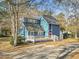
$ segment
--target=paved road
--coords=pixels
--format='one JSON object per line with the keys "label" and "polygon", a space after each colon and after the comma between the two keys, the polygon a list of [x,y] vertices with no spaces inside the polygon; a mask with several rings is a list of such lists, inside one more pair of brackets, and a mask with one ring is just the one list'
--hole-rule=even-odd
{"label": "paved road", "polygon": [[48,45],[43,45],[39,44],[41,45],[35,45],[29,48],[22,50],[24,51],[18,52],[19,51],[11,52],[4,52],[0,51],[0,56],[7,57],[5,56],[10,56],[11,58],[9,59],[13,58],[11,59],[66,59],[66,57],[68,54],[69,53],[78,48],[79,48],[79,44],[68,44],[64,46],[54,47],[50,45],[46,46]]}

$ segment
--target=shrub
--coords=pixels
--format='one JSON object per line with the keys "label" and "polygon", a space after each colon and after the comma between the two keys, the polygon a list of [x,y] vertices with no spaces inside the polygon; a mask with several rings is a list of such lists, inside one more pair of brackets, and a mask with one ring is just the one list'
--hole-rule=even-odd
{"label": "shrub", "polygon": [[2,34],[0,32],[0,37],[2,37]]}
{"label": "shrub", "polygon": [[[18,36],[17,43],[17,45],[24,43],[25,39],[24,37]],[[10,44],[13,45],[14,45],[14,39],[12,37],[10,40]]]}
{"label": "shrub", "polygon": [[24,37],[20,36],[18,36],[17,44],[21,44],[24,43],[25,39]]}

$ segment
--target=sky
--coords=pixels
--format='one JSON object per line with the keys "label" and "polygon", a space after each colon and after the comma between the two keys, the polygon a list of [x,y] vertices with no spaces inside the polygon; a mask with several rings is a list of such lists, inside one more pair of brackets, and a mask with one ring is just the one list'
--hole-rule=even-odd
{"label": "sky", "polygon": [[[39,4],[35,7],[40,11],[42,11],[47,10],[52,12],[56,14],[58,14],[62,12],[63,10],[62,6],[55,5],[57,4],[54,2],[56,0],[32,0],[32,4]],[[0,2],[2,1],[4,0],[0,0]]]}
{"label": "sky", "polygon": [[[36,6],[36,7],[38,10],[43,11],[43,10],[47,10],[55,13],[55,14],[58,14],[61,13],[63,11],[63,7],[61,6],[56,5],[56,3],[54,2],[54,0],[33,0],[34,2],[33,3],[36,3],[39,4],[39,5]],[[40,3],[40,4],[39,3]]]}

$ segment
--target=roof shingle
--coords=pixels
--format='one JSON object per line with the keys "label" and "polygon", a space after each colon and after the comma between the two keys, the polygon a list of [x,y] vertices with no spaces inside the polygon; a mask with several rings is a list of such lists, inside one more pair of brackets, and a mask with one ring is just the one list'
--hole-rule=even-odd
{"label": "roof shingle", "polygon": [[52,17],[54,16],[45,15],[43,16],[49,24],[59,25],[58,24],[58,23],[56,19],[57,18]]}

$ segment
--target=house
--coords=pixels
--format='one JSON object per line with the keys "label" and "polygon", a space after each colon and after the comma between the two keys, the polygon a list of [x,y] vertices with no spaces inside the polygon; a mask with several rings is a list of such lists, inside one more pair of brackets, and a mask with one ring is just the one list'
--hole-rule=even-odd
{"label": "house", "polygon": [[54,40],[54,41],[59,39],[60,37],[60,27],[56,19],[52,16],[44,15],[45,16],[41,16],[40,19],[40,24],[44,30],[45,32],[45,37],[49,37]]}
{"label": "house", "polygon": [[44,31],[42,27],[40,25],[37,19],[28,18],[24,17],[26,18],[21,19],[21,24],[20,22],[21,25],[19,31],[19,35],[23,37],[25,37],[25,41],[32,41],[33,42],[38,40],[34,40],[40,38],[40,37],[44,37]]}
{"label": "house", "polygon": [[60,29],[59,24],[58,24],[56,19],[54,17],[46,15],[42,16],[41,16],[37,19],[29,18],[23,17],[25,18],[21,19],[21,25],[19,31],[19,35],[25,37],[25,41],[33,41],[31,42],[39,41],[44,40],[42,41],[47,40],[54,40],[54,41],[59,39],[60,35]]}

